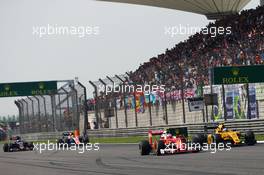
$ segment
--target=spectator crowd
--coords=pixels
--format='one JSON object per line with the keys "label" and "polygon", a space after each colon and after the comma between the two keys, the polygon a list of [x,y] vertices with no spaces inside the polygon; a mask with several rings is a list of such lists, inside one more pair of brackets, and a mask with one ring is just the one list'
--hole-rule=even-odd
{"label": "spectator crowd", "polygon": [[135,72],[131,72],[130,77],[131,81],[142,84],[163,84],[170,89],[181,89],[183,85],[183,89],[192,88],[196,89],[200,85],[209,85],[209,68],[213,67],[224,66],[249,65],[262,64],[264,60],[264,6],[255,9],[245,10],[238,14],[227,16],[214,22],[209,24],[206,28],[217,27],[231,27],[232,34],[218,35],[212,38],[210,34],[197,33],[191,36],[186,40],[176,45],[171,49],[167,49],[166,52],[150,59],[149,61],[142,64]]}

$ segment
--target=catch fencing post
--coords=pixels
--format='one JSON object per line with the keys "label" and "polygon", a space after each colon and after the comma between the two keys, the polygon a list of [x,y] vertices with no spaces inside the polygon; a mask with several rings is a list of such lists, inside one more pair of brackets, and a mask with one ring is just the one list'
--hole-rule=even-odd
{"label": "catch fencing post", "polygon": [[[99,120],[98,111],[99,113],[98,108],[98,100],[99,102],[98,97],[98,93],[97,86],[91,81],[88,82],[94,87],[94,91],[95,95],[94,93],[95,103],[95,111],[96,123],[97,127],[99,124]],[[97,128],[98,130],[98,127]]]}
{"label": "catch fencing post", "polygon": [[[80,119],[79,113],[80,115],[79,111],[78,100],[78,91],[75,89],[74,84],[70,84],[70,87],[74,93],[72,99],[72,105],[74,109],[76,116],[75,120],[76,119],[75,121],[74,119],[74,125],[75,129],[79,129],[79,117]],[[76,123],[77,120],[77,125]]]}
{"label": "catch fencing post", "polygon": [[25,119],[24,105],[22,101],[21,103],[21,100],[17,100],[17,101],[20,105],[21,109],[21,115],[22,113],[21,117],[21,119],[22,117],[20,126],[22,130],[22,133],[25,133],[25,125],[24,127],[25,123],[24,121]]}
{"label": "catch fencing post", "polygon": [[[116,128],[118,128],[118,121],[117,110],[117,106],[116,101],[115,94],[113,94],[114,100],[115,116],[116,120]],[[113,80],[108,76],[106,76],[112,83],[113,84],[113,88],[115,88],[115,84]]]}
{"label": "catch fencing post", "polygon": [[249,89],[249,85],[247,82],[246,86],[247,100],[247,104],[248,102],[247,107],[247,119],[251,119],[251,113],[250,102]]}
{"label": "catch fencing post", "polygon": [[[138,119],[137,115],[136,100],[136,90],[135,90],[137,86],[135,82],[133,82],[133,86],[134,92],[133,93],[134,101],[133,99],[135,106],[134,110],[135,118],[135,126],[138,127]],[[126,79],[129,85],[130,85],[129,82],[129,80],[126,76]],[[128,76],[129,77],[131,76],[126,72],[126,73]]]}
{"label": "catch fencing post", "polygon": [[[59,122],[60,120],[59,126],[59,130],[62,130],[63,126],[62,125],[62,113],[61,100],[61,95],[62,94],[58,93],[58,101],[59,107],[58,105],[59,109]],[[64,122],[63,122],[64,124],[66,123]]]}
{"label": "catch fencing post", "polygon": [[[31,101],[31,105],[32,109],[31,108],[32,112],[32,118],[31,121],[30,119],[31,123],[35,124],[34,123],[33,121],[37,121],[35,120],[34,111],[34,103],[33,99],[31,99],[28,95],[27,98]],[[37,124],[38,123],[38,132],[37,129],[37,127],[36,129],[34,124],[32,127],[32,132],[36,132],[36,130],[38,133],[40,130],[40,126],[41,122],[39,117]]]}
{"label": "catch fencing post", "polygon": [[151,102],[150,93],[148,97],[149,101],[148,107],[149,111],[150,125],[151,127],[152,125],[152,117],[151,104],[152,106]]}
{"label": "catch fencing post", "polygon": [[[104,90],[105,94],[102,96],[103,102],[102,100],[103,103],[104,113],[105,115],[105,112],[106,108],[105,110],[107,100],[106,89],[106,84],[100,77],[99,80],[104,86]],[[103,127],[102,124],[102,120],[100,117],[100,123],[101,129]],[[109,123],[109,119],[108,116],[107,117],[106,115],[108,124],[110,127]],[[105,99],[104,97],[105,95]],[[108,105],[107,106],[108,108]]]}
{"label": "catch fencing post", "polygon": [[[66,103],[67,101],[67,107],[68,117],[71,117],[71,129],[70,127],[68,128],[69,130],[73,129],[73,118],[74,117],[70,116],[70,110],[69,99],[70,95],[69,97],[69,92],[65,89],[62,87],[60,88],[66,93],[67,97],[65,98],[67,98]],[[60,122],[61,124],[61,121]]]}
{"label": "catch fencing post", "polygon": [[182,102],[183,116],[183,122],[185,125],[186,121],[186,116],[185,109],[185,105],[184,94],[185,96],[184,85],[183,74],[183,70],[180,66],[181,76],[181,94]]}
{"label": "catch fencing post", "polygon": [[168,125],[168,118],[167,105],[167,101],[166,92],[167,92],[165,89],[164,96],[164,102],[165,114],[164,119],[165,117],[165,124]]}
{"label": "catch fencing post", "polygon": [[223,103],[224,117],[224,121],[228,120],[227,119],[226,106],[225,92],[225,88],[223,84],[222,85],[222,91]]}
{"label": "catch fencing post", "polygon": [[18,104],[20,103],[15,100],[14,102],[17,107],[19,111],[19,132],[22,133],[21,125],[22,121],[22,114],[20,113],[22,113],[20,104]]}
{"label": "catch fencing post", "polygon": [[53,131],[56,132],[57,131],[56,126],[55,119],[56,113],[55,115],[56,111],[55,112],[56,108],[55,110],[56,106],[55,108],[56,104],[55,94],[51,94],[53,95],[50,95],[51,101],[52,114],[52,118],[53,122],[52,120],[53,126]]}
{"label": "catch fencing post", "polygon": [[43,99],[44,111],[44,113],[46,121],[46,132],[48,132],[48,119],[46,105],[46,98],[45,97],[41,95],[40,97]]}
{"label": "catch fencing post", "polygon": [[[125,117],[125,121],[126,129],[128,127],[127,114],[127,106],[125,101],[126,95],[124,91],[123,93],[123,97],[124,109]],[[119,79],[123,84],[124,86],[124,81],[117,75],[114,76]]]}
{"label": "catch fencing post", "polygon": [[22,98],[21,100],[26,104],[27,118],[27,133],[31,130],[28,128],[31,128],[31,125],[29,119],[29,109],[27,108],[29,108],[28,104],[26,100]]}
{"label": "catch fencing post", "polygon": [[88,111],[87,96],[87,92],[86,88],[83,84],[78,81],[78,83],[77,81],[78,85],[82,87],[84,91],[84,128],[83,135],[86,136],[87,136],[88,119]]}
{"label": "catch fencing post", "polygon": [[[39,99],[35,96],[32,97],[35,98],[37,101],[38,107],[38,111],[39,125],[39,132],[42,132],[42,129],[41,124],[42,124],[41,121],[42,123],[41,116],[40,107],[40,103]],[[33,100],[33,99],[32,98],[32,100]]]}

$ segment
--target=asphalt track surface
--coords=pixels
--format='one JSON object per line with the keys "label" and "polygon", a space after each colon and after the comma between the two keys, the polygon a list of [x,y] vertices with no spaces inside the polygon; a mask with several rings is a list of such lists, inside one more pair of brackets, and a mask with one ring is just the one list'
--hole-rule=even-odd
{"label": "asphalt track surface", "polygon": [[140,156],[138,152],[138,145],[100,145],[100,151],[91,151],[81,154],[76,151],[46,151],[41,154],[35,151],[20,152],[4,153],[1,148],[0,155],[0,175],[66,175],[70,174],[79,175],[155,175],[171,175],[175,174],[180,175],[219,175],[234,174],[241,175],[248,174],[252,175],[255,174],[264,175],[264,144],[257,144],[259,145],[232,148],[231,151],[224,151],[213,154],[209,152],[205,152],[159,156],[152,155],[146,156]]}

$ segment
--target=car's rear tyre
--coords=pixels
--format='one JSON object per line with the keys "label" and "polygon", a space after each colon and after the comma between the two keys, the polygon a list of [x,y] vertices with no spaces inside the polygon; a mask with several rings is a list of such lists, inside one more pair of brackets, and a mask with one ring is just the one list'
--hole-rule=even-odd
{"label": "car's rear tyre", "polygon": [[3,151],[5,152],[9,152],[9,146],[6,142],[3,147]]}
{"label": "car's rear tyre", "polygon": [[72,144],[71,139],[65,138],[64,143],[68,144],[68,146],[71,146],[71,142]]}
{"label": "car's rear tyre", "polygon": [[80,135],[79,139],[80,143],[83,143],[83,139],[84,140],[82,135],[81,137]]}
{"label": "car's rear tyre", "polygon": [[164,141],[160,140],[159,139],[156,153],[158,156],[163,155],[161,153],[161,149],[165,149],[165,146]]}
{"label": "car's rear tyre", "polygon": [[256,142],[254,132],[252,131],[246,131],[245,134],[245,143],[248,145],[255,145]]}
{"label": "car's rear tyre", "polygon": [[222,138],[220,134],[214,134],[214,137],[213,135],[214,142],[218,148],[218,144],[222,142],[223,142]]}
{"label": "car's rear tyre", "polygon": [[82,142],[86,145],[88,142],[89,144],[89,137],[87,135],[82,137]]}
{"label": "car's rear tyre", "polygon": [[58,148],[59,147],[63,146],[64,142],[63,139],[58,139],[57,144]]}
{"label": "car's rear tyre", "polygon": [[149,141],[145,140],[144,140],[140,142],[139,146],[140,154],[143,155],[149,155],[150,151],[151,151],[151,147],[149,143]]}
{"label": "car's rear tyre", "polygon": [[[193,135],[192,139],[192,143],[195,144],[195,147],[197,151],[202,149],[203,143],[207,142],[206,141],[206,138],[204,134],[196,134],[194,135]],[[197,145],[198,144],[200,145]]]}
{"label": "car's rear tyre", "polygon": [[34,145],[33,142],[29,142],[29,146],[28,144],[29,150],[33,151],[32,150],[34,149]]}
{"label": "car's rear tyre", "polygon": [[23,148],[20,147],[20,145],[18,145],[18,148],[23,151],[26,151],[28,147],[28,143],[27,142],[23,142]]}
{"label": "car's rear tyre", "polygon": [[89,137],[87,136],[80,136],[79,139],[79,141],[85,145],[88,143],[89,143]]}

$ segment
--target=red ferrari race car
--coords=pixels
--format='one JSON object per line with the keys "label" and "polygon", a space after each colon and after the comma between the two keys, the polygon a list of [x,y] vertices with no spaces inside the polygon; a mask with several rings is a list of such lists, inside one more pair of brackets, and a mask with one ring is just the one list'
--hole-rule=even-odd
{"label": "red ferrari race car", "polygon": [[[187,127],[183,127],[181,128],[171,128],[164,130],[149,130],[148,135],[149,140],[144,140],[139,143],[139,148],[141,156],[142,155],[148,155],[151,153],[153,153],[157,155],[171,154],[182,153],[193,152],[197,152],[200,150],[189,147],[187,136],[188,137]],[[153,141],[153,136],[156,136],[158,138]]]}

